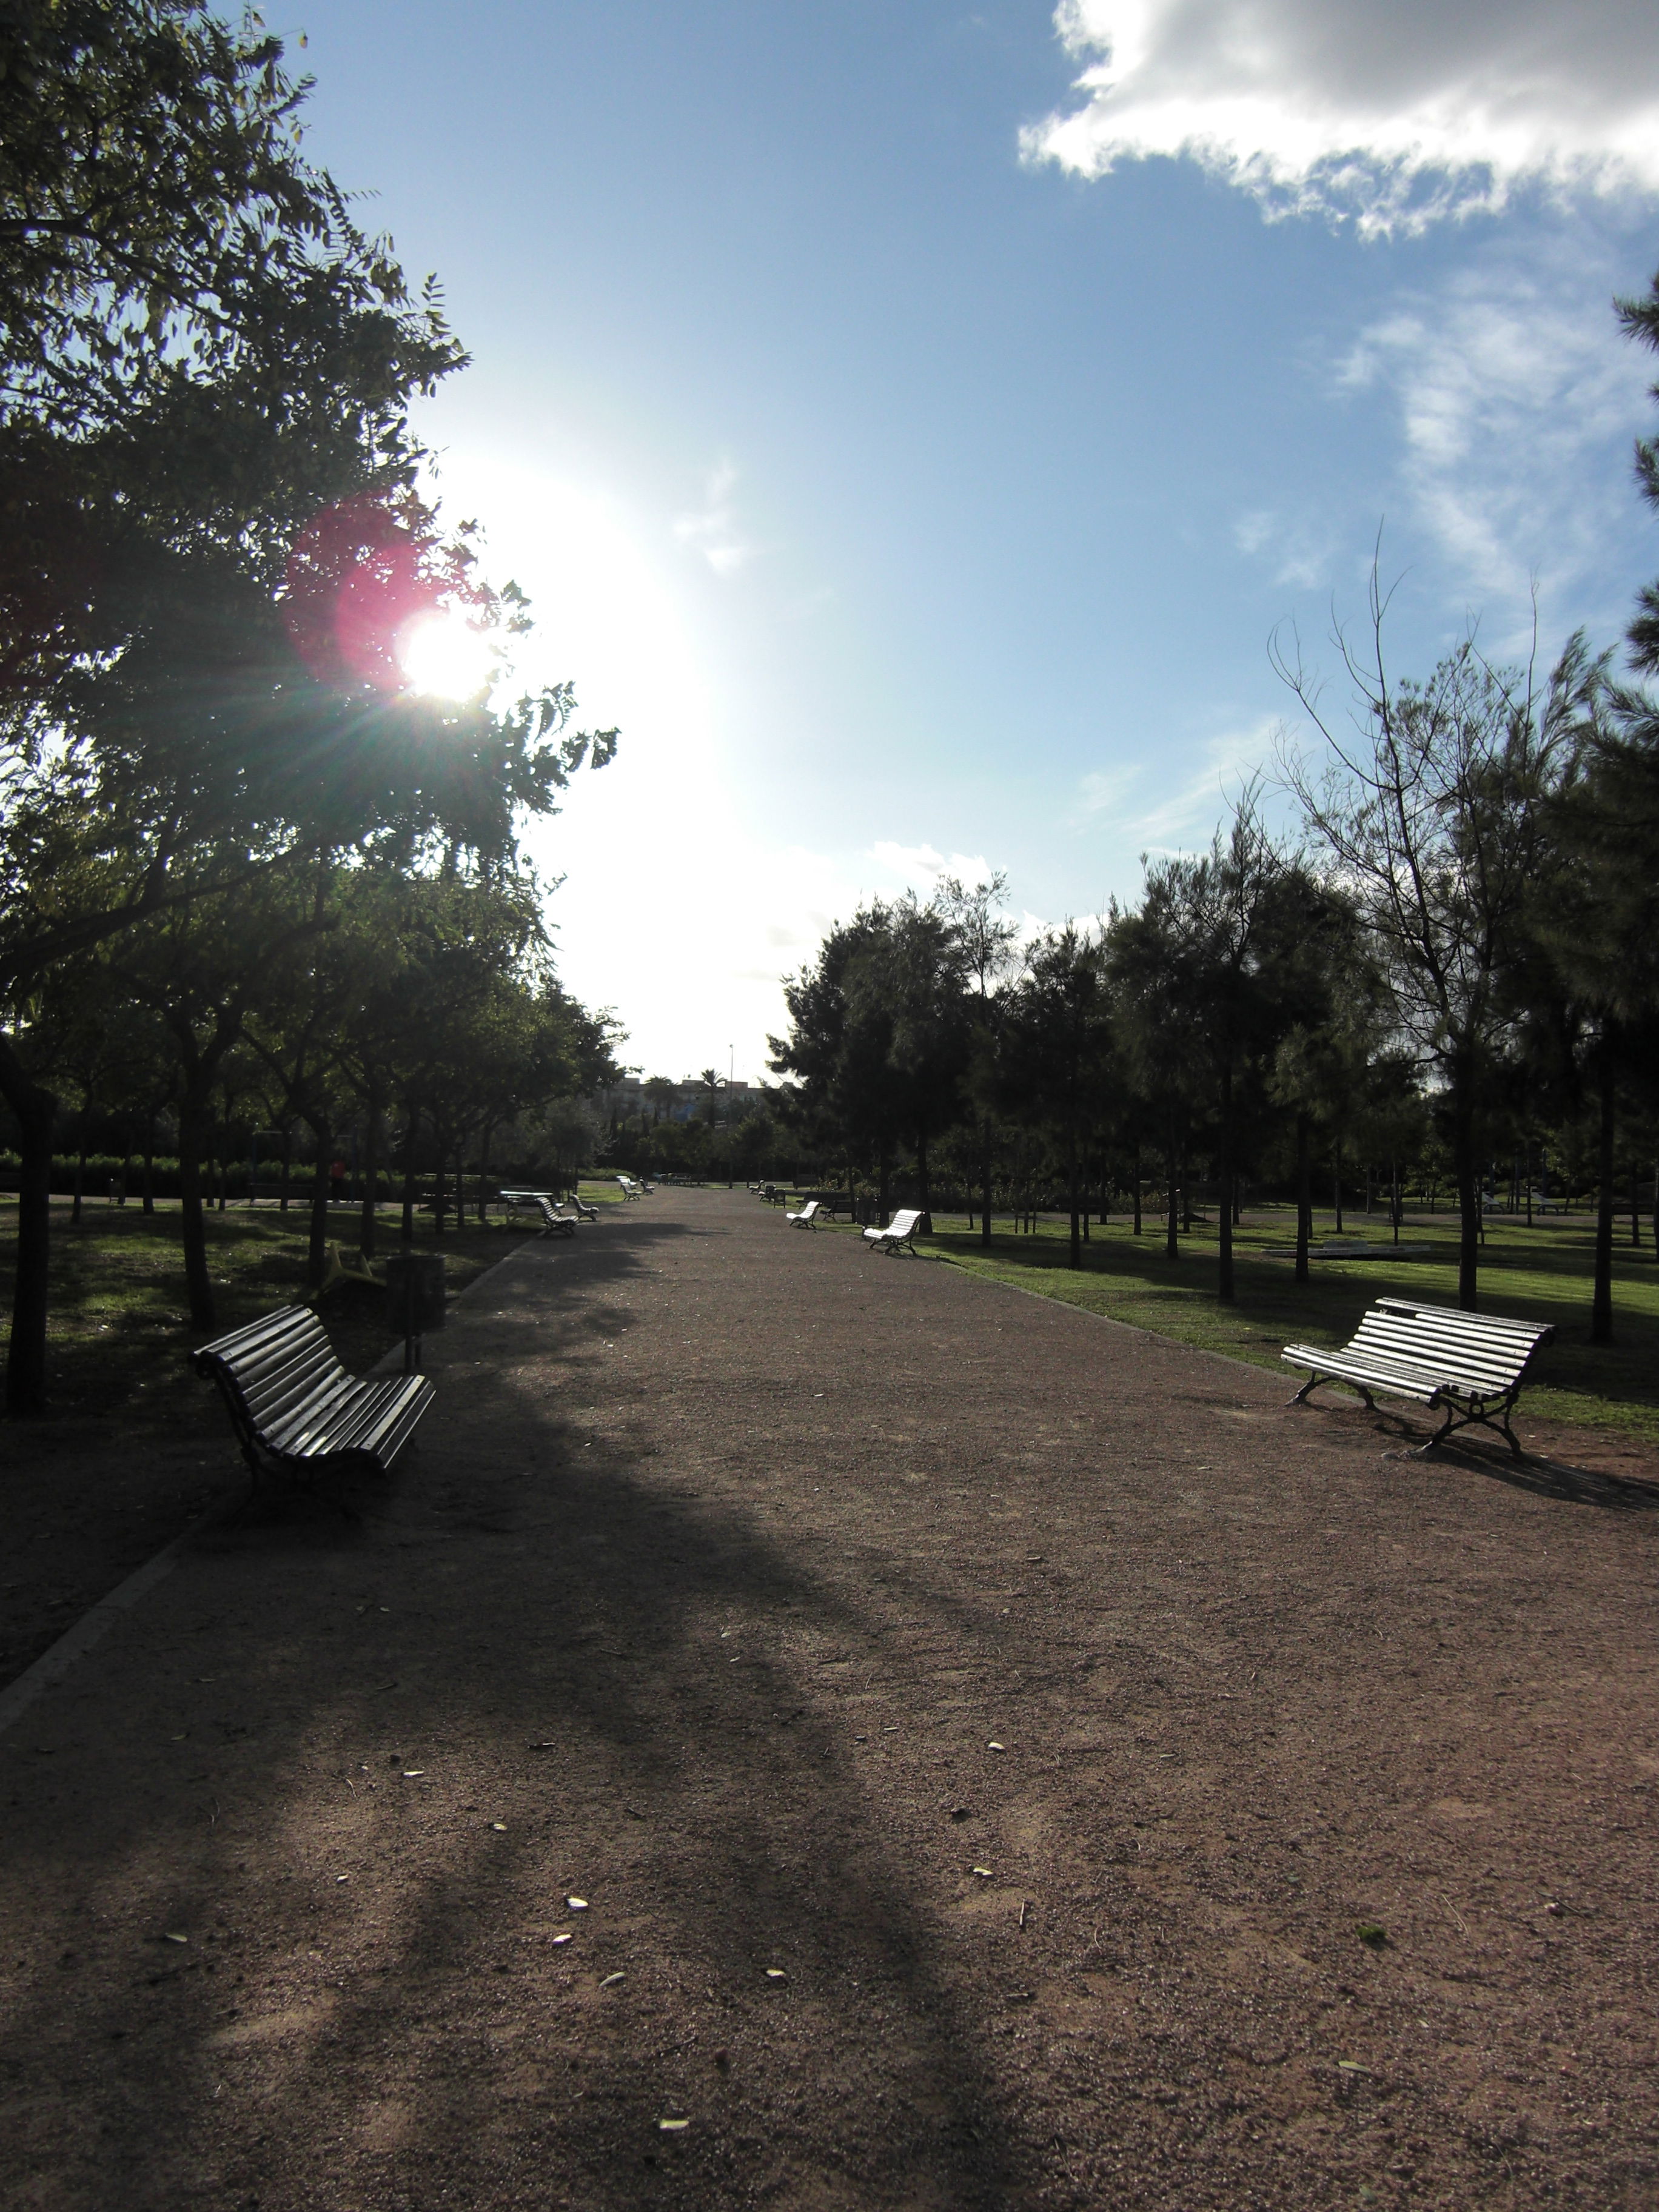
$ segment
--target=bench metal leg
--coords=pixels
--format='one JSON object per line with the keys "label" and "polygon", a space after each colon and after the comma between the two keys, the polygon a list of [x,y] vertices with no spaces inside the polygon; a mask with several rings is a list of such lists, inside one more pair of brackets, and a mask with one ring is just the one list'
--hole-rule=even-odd
{"label": "bench metal leg", "polygon": [[1365,1386],[1351,1382],[1348,1378],[1314,1374],[1285,1405],[1293,1406],[1307,1401],[1310,1392],[1325,1382],[1336,1382],[1358,1390],[1364,1400],[1367,1409],[1375,1412],[1376,1407],[1370,1389]]}
{"label": "bench metal leg", "polygon": [[1484,1425],[1504,1437],[1515,1460],[1522,1460],[1527,1456],[1510,1425],[1509,1418],[1516,1397],[1513,1393],[1494,1409],[1483,1405],[1475,1409],[1465,1408],[1443,1401],[1444,1416],[1441,1427],[1431,1440],[1419,1449],[1416,1455],[1424,1456],[1447,1441],[1455,1431],[1474,1425]]}

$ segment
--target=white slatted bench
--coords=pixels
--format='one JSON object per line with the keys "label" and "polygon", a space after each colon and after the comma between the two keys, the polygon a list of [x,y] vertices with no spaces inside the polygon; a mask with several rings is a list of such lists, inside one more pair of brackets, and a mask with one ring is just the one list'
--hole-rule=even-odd
{"label": "white slatted bench", "polygon": [[1287,1346],[1280,1355],[1286,1363],[1313,1370],[1290,1403],[1305,1402],[1312,1390],[1328,1381],[1349,1384],[1374,1408],[1373,1391],[1410,1399],[1444,1413],[1442,1425],[1423,1450],[1433,1449],[1457,1429],[1480,1423],[1503,1433],[1517,1459],[1523,1455],[1508,1419],[1537,1353],[1554,1340],[1553,1326],[1427,1305],[1396,1297],[1382,1297],[1366,1313],[1351,1342],[1334,1352],[1304,1345]]}
{"label": "white slatted bench", "polygon": [[786,1212],[786,1221],[792,1224],[815,1230],[819,1206],[818,1200],[810,1200],[798,1212]]}
{"label": "white slatted bench", "polygon": [[574,1237],[577,1218],[557,1208],[552,1200],[544,1195],[538,1195],[536,1203],[543,1224],[537,1232],[538,1237]]}
{"label": "white slatted bench", "polygon": [[195,1372],[216,1383],[226,1402],[240,1448],[256,1478],[272,1472],[308,1487],[320,1472],[389,1471],[434,1400],[434,1384],[423,1375],[358,1380],[341,1368],[321,1324],[309,1307],[283,1309],[210,1343],[191,1356]]}
{"label": "white slatted bench", "polygon": [[869,1227],[862,1231],[864,1241],[880,1249],[893,1252],[902,1248],[907,1249],[917,1257],[914,1240],[922,1217],[920,1210],[906,1210],[896,1212],[885,1228]]}

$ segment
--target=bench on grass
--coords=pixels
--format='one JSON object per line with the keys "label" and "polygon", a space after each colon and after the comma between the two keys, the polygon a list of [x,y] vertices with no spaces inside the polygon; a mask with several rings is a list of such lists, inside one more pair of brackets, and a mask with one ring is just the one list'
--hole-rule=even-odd
{"label": "bench on grass", "polygon": [[549,1189],[519,1187],[502,1189],[499,1194],[501,1200],[514,1212],[526,1211],[542,1215],[549,1207],[560,1216],[574,1220],[597,1221],[599,1218],[597,1210],[585,1202],[574,1192],[563,1197]]}
{"label": "bench on grass", "polygon": [[809,1200],[799,1212],[786,1212],[786,1221],[793,1224],[815,1230],[817,1226],[817,1217],[820,1209],[818,1200]]}
{"label": "bench on grass", "polygon": [[537,1208],[542,1224],[537,1231],[538,1237],[574,1237],[577,1223],[576,1215],[564,1212],[546,1196],[539,1196],[537,1202]]}
{"label": "bench on grass", "polygon": [[863,1239],[879,1249],[894,1252],[902,1248],[908,1249],[914,1257],[917,1255],[914,1241],[922,1218],[921,1210],[897,1211],[884,1228],[869,1227],[863,1231]]}
{"label": "bench on grass", "polygon": [[1516,1458],[1523,1455],[1508,1419],[1537,1354],[1556,1334],[1551,1325],[1425,1305],[1398,1297],[1382,1297],[1365,1314],[1352,1341],[1336,1352],[1293,1344],[1280,1355],[1286,1363],[1313,1370],[1290,1403],[1305,1402],[1312,1390],[1329,1380],[1355,1388],[1374,1410],[1373,1390],[1413,1400],[1444,1414],[1441,1427],[1423,1450],[1433,1449],[1457,1429],[1480,1423],[1504,1434]]}
{"label": "bench on grass", "polygon": [[636,1200],[645,1195],[643,1187],[631,1177],[619,1173],[615,1178],[625,1200]]}
{"label": "bench on grass", "polygon": [[342,1285],[356,1285],[385,1293],[386,1286],[384,1278],[375,1274],[371,1262],[359,1251],[346,1252],[337,1242],[329,1242],[325,1244],[325,1273],[315,1296],[318,1300]]}
{"label": "bench on grass", "polygon": [[216,1383],[227,1405],[239,1443],[256,1478],[270,1472],[307,1486],[322,1472],[389,1471],[432,1402],[434,1387],[425,1376],[356,1379],[341,1368],[321,1324],[309,1307],[283,1309],[210,1343],[191,1356],[197,1374]]}

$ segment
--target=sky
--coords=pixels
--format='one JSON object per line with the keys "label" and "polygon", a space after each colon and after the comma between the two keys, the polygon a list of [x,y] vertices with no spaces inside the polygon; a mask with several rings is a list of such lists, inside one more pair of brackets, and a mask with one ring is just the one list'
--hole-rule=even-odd
{"label": "sky", "polygon": [[1620,336],[1611,301],[1644,290],[1659,264],[1659,13],[1648,0],[999,0],[972,9],[920,0],[319,0],[271,28],[307,38],[308,143],[417,277],[435,270],[472,365],[419,411],[446,515],[483,526],[486,571],[528,592],[537,621],[517,675],[575,684],[584,727],[621,726],[618,756],[529,835],[568,988],[621,1018],[629,1064],[678,1078],[710,1066],[755,1081],[786,1018],[781,982],[862,899],[1002,871],[1012,909],[1031,929],[1135,898],[1145,855],[1205,846],[1230,801],[1298,730],[1269,641],[1292,642],[1345,712],[1339,631],[1363,640],[1372,560],[1393,591],[1386,645],[1395,673],[1424,673],[1472,628],[1493,659],[1550,658],[1574,628],[1616,643],[1638,586],[1659,570],[1659,521],[1634,494],[1632,441],[1659,425],[1648,390],[1659,364]]}

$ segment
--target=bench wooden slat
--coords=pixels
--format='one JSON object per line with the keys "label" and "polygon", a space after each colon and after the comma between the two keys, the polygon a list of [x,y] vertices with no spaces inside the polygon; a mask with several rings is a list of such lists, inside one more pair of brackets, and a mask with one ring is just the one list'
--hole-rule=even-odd
{"label": "bench wooden slat", "polygon": [[295,1476],[335,1462],[371,1465],[387,1472],[434,1400],[433,1385],[425,1376],[357,1379],[341,1366],[316,1316],[307,1307],[282,1310],[204,1347],[191,1357],[194,1369],[221,1388],[246,1458],[257,1474],[270,1468]]}

